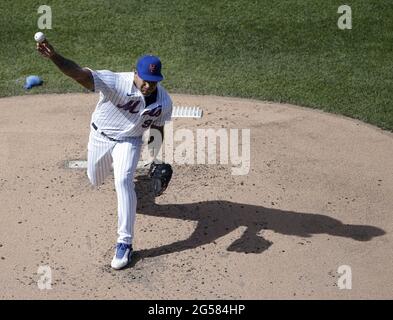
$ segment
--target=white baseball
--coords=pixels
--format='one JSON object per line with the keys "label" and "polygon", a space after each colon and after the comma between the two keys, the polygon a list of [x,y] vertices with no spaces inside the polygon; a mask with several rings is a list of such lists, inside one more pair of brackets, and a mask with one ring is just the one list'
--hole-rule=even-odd
{"label": "white baseball", "polygon": [[42,32],[37,32],[34,36],[35,41],[39,42],[40,43],[44,41],[46,39],[45,36]]}

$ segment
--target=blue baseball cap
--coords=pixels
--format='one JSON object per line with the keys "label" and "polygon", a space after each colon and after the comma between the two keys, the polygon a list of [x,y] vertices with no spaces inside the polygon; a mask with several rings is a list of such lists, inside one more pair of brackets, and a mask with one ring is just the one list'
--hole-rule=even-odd
{"label": "blue baseball cap", "polygon": [[147,81],[151,81],[155,82],[162,81],[163,77],[161,73],[161,62],[159,58],[155,56],[151,55],[147,55],[140,57],[137,63],[136,68],[139,77],[144,80]]}

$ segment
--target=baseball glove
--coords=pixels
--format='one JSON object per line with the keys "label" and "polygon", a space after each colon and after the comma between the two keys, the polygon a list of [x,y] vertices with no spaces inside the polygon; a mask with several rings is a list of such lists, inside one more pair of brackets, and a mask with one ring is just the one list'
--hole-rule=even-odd
{"label": "baseball glove", "polygon": [[152,185],[154,196],[157,197],[161,195],[167,188],[172,176],[173,171],[171,166],[170,164],[160,163],[160,164],[153,162],[150,167],[149,172],[149,176],[152,180]]}

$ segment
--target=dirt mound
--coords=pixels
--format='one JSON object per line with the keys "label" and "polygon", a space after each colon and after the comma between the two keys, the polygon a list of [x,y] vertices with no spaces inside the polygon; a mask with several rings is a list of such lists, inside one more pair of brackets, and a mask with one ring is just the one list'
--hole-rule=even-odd
{"label": "dirt mound", "polygon": [[[72,170],[65,167],[66,160],[86,159],[90,117],[97,99],[96,94],[66,94],[16,97],[0,99],[0,169],[0,233],[1,299],[37,299],[52,298],[199,299],[323,298],[392,298],[393,287],[392,220],[393,196],[393,135],[357,121],[309,109],[250,100],[202,96],[173,95],[174,104],[198,106],[204,110],[203,119],[174,119],[174,130],[182,128],[195,132],[199,129],[250,129],[250,167],[247,175],[232,175],[231,163],[174,165],[175,173],[168,191],[155,201],[150,197],[148,182],[143,175],[139,175],[136,182],[138,205],[134,244],[136,255],[132,266],[122,271],[112,271],[109,266],[116,240],[117,208],[113,179],[109,178],[102,187],[95,189],[89,185],[85,170]],[[352,290],[340,290],[338,267],[348,265],[352,272]],[[51,267],[51,290],[39,289],[41,276],[37,272],[39,267]]]}

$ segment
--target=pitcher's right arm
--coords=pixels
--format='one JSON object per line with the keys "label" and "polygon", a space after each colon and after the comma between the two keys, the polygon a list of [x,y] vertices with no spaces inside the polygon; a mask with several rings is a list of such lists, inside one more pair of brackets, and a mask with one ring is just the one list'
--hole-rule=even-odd
{"label": "pitcher's right arm", "polygon": [[56,52],[53,47],[47,40],[46,40],[41,43],[37,43],[36,47],[39,53],[43,56],[49,59],[66,75],[70,77],[87,89],[93,91],[94,89],[94,81],[93,76],[91,72],[88,68],[83,68],[74,62],[70,60],[65,58]]}

